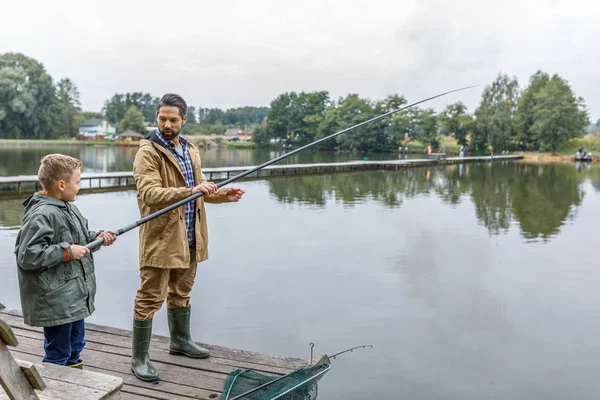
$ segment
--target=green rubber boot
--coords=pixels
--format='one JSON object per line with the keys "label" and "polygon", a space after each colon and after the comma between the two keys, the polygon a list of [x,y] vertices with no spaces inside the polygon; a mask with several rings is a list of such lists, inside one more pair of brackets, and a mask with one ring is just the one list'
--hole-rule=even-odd
{"label": "green rubber boot", "polygon": [[143,381],[153,381],[159,379],[159,373],[153,366],[150,360],[149,353],[148,354],[152,330],[152,319],[148,320],[134,320],[133,325],[132,362],[131,360],[132,365],[131,369],[137,378]]}
{"label": "green rubber boot", "polygon": [[168,320],[170,335],[170,354],[179,354],[187,356],[191,358],[207,358],[211,355],[208,350],[197,345],[190,337],[190,317],[191,307],[183,307],[179,308],[168,309]]}

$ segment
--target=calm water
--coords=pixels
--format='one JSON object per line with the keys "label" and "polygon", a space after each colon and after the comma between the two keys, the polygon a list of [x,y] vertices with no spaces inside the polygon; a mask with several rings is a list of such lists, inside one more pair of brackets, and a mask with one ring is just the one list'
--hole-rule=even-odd
{"label": "calm water", "polygon": [[[321,381],[319,399],[362,399],[366,398],[479,400],[484,399],[597,399],[600,389],[597,373],[600,368],[600,271],[598,259],[598,222],[600,218],[600,167],[577,169],[575,165],[535,165],[512,162],[390,172],[376,172],[297,177],[239,183],[248,193],[239,204],[209,205],[210,259],[201,265],[193,295],[193,334],[200,341],[282,355],[309,357],[309,342],[315,342],[315,352],[333,353],[355,345],[372,344],[374,348],[348,353],[333,361],[333,368]],[[120,237],[114,246],[96,252],[98,284],[97,311],[88,321],[130,329],[133,299],[138,285],[137,229]],[[119,228],[139,218],[133,191],[79,196],[76,203],[94,228]],[[4,200],[0,209],[0,301],[9,307],[20,308],[12,248],[22,213],[18,200]],[[155,318],[154,332],[168,334],[164,307]]]}
{"label": "calm water", "polygon": [[[33,175],[37,174],[41,158],[50,153],[61,153],[70,155],[83,161],[84,167],[83,172],[104,172],[131,171],[134,158],[138,148],[134,147],[63,145],[29,145],[0,144],[0,176]],[[251,166],[258,165],[283,154],[291,150],[236,149],[224,147],[218,147],[209,149],[200,149],[203,167],[209,168],[236,166]],[[366,157],[371,160],[387,160],[401,157],[394,153],[383,154],[339,153],[323,151],[305,151],[279,162],[278,164],[300,163],[335,162],[361,160]],[[419,155],[409,155],[408,158],[419,158]]]}

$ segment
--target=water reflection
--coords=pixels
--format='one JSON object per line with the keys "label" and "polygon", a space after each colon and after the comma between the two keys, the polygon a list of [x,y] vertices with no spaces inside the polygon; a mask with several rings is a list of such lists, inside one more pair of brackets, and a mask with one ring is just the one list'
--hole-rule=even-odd
{"label": "water reflection", "polygon": [[[0,176],[33,175],[37,174],[41,158],[50,153],[62,153],[78,158],[84,162],[84,172],[104,172],[131,171],[134,158],[138,147],[121,147],[101,145],[67,145],[63,144],[51,145],[30,144],[8,145],[0,145]],[[221,146],[208,149],[199,149],[203,167],[251,166],[258,165],[283,154],[284,150],[242,149],[238,149]],[[351,153],[342,153],[319,151],[305,151],[279,162],[280,164],[301,163],[338,162],[356,160],[362,160],[366,157],[371,160],[386,160],[406,157],[391,153],[373,154]],[[409,157],[418,158],[417,154]]]}
{"label": "water reflection", "polygon": [[500,163],[455,165],[430,169],[411,169],[395,171],[379,171],[339,174],[317,177],[291,177],[269,180],[270,192],[279,201],[285,203],[300,203],[323,207],[329,199],[350,206],[370,200],[380,202],[389,207],[400,207],[405,200],[418,196],[438,196],[445,204],[456,205],[468,199],[472,201],[478,221],[485,226],[491,235],[507,233],[513,222],[518,223],[524,238],[545,240],[557,234],[560,227],[574,216],[585,195],[582,185],[583,180],[590,179],[597,191],[600,187],[599,168],[592,167],[584,172],[570,164],[535,164],[511,162]]}
{"label": "water reflection", "polygon": [[[506,234],[513,225],[518,225],[524,238],[528,240],[546,240],[557,235],[563,225],[573,219],[585,195],[582,183],[588,179],[596,190],[600,192],[600,168],[593,166],[581,169],[570,164],[535,164],[512,162],[498,162],[491,164],[462,164],[443,167],[406,169],[395,171],[375,171],[312,176],[289,176],[267,180],[270,193],[280,203],[294,203],[310,205],[316,208],[324,208],[329,201],[341,203],[349,207],[373,200],[391,208],[402,206],[404,201],[420,196],[435,196],[452,207],[469,200],[473,206],[476,218],[488,231],[490,235]],[[20,225],[22,216],[22,199],[2,200],[0,211],[0,225],[4,227],[16,227]],[[96,160],[90,167],[101,169],[107,165],[122,162],[114,159],[103,149],[104,158],[98,160],[95,148],[78,148],[78,156],[86,156]],[[242,161],[232,155],[230,161]],[[131,158],[136,152],[131,148]]]}

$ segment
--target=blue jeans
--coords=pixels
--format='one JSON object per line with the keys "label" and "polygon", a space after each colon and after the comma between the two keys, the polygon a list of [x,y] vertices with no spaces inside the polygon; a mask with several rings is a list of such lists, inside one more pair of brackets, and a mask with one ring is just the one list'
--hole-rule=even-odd
{"label": "blue jeans", "polygon": [[61,365],[67,365],[76,364],[80,361],[79,357],[85,345],[85,330],[84,319],[75,322],[51,327],[44,327],[44,343],[45,355],[43,362],[51,363]]}

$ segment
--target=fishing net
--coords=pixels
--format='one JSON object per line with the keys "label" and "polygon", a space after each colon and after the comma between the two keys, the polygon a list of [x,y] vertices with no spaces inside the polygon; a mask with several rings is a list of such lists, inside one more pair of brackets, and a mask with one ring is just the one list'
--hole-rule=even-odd
{"label": "fishing net", "polygon": [[318,390],[317,385],[318,380],[329,370],[331,364],[318,364],[301,368],[281,377],[273,376],[262,374],[252,370],[237,370],[230,373],[226,381],[224,390],[220,400],[272,400],[276,399],[287,400],[312,400],[316,399]]}

